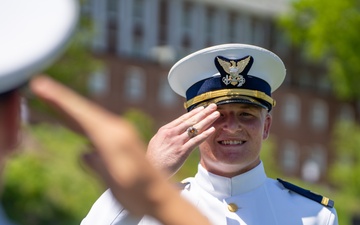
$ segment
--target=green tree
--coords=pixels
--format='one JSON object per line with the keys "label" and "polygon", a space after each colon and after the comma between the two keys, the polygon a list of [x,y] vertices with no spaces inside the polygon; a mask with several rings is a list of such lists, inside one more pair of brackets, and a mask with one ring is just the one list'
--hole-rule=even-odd
{"label": "green tree", "polygon": [[[358,39],[360,32],[358,28],[360,25],[360,2],[357,0],[300,0],[292,2],[292,11],[280,19],[280,26],[284,28],[290,39],[297,46],[303,50],[308,59],[325,65],[337,96],[348,101],[360,98],[360,90],[358,86],[360,79],[358,75],[360,71],[360,53],[360,43]],[[336,160],[330,169],[330,182],[336,187],[336,193],[331,194],[331,197],[335,199],[340,224],[351,224],[351,218],[359,212],[360,182],[360,172],[359,163],[360,157],[358,149],[360,137],[360,129],[358,125],[345,122],[339,122],[334,130],[333,145],[335,146]]]}
{"label": "green tree", "polygon": [[360,32],[360,2],[357,0],[299,0],[293,2],[293,8],[290,13],[280,19],[280,24],[289,35],[292,41],[306,51],[312,60],[317,59],[326,64],[331,79],[336,92],[340,98],[351,99],[355,97],[360,97],[360,89],[358,88],[360,68],[360,44],[359,40]]}
{"label": "green tree", "polygon": [[[83,95],[88,95],[88,81],[90,76],[97,71],[102,70],[103,66],[103,62],[95,57],[91,48],[91,42],[94,34],[92,21],[88,17],[80,16],[77,28],[71,40],[65,48],[64,54],[51,66],[43,72],[47,75],[75,90]],[[41,101],[31,95],[31,93],[27,93],[29,105],[35,110],[44,114],[57,115],[48,106]]]}
{"label": "green tree", "polygon": [[148,143],[155,133],[155,123],[153,119],[145,113],[140,110],[133,108],[132,109],[128,109],[123,115],[126,119],[133,123],[139,132],[144,142]]}
{"label": "green tree", "polygon": [[337,158],[330,171],[330,176],[333,184],[338,190],[336,197],[337,210],[339,215],[339,224],[351,224],[351,219],[354,215],[359,216],[360,208],[360,153],[359,149],[360,143],[360,127],[356,124],[350,122],[342,121],[343,122],[338,122],[334,130],[334,141],[333,143],[336,149],[336,158]]}
{"label": "green tree", "polygon": [[19,154],[15,155],[9,160],[4,172],[5,185],[3,193],[2,202],[9,217],[19,224],[40,225],[46,225],[50,224],[57,225],[77,225],[86,214],[94,202],[99,196],[103,190],[100,184],[88,173],[84,170],[84,166],[81,163],[80,156],[87,147],[87,141],[83,138],[64,128],[56,125],[43,124],[24,128],[25,132],[23,142],[18,151]]}

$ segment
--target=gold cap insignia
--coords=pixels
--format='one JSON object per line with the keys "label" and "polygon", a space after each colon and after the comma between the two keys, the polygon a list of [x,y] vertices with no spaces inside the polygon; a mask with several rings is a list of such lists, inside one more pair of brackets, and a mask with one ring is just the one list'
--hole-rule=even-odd
{"label": "gold cap insignia", "polygon": [[253,59],[251,56],[247,56],[243,58],[234,60],[231,60],[221,56],[217,56],[215,59],[215,64],[222,77],[222,82],[227,86],[230,84],[237,87],[241,87],[246,81],[243,75],[247,75],[247,73],[252,65]]}

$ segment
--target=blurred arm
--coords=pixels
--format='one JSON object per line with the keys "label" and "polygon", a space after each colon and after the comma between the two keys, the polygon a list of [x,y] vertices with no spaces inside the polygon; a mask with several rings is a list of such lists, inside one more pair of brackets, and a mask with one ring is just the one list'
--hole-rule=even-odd
{"label": "blurred arm", "polygon": [[166,180],[163,175],[152,166],[145,157],[144,153],[145,147],[135,129],[131,124],[78,95],[66,87],[44,76],[40,76],[33,79],[30,84],[32,91],[43,100],[64,114],[80,127],[82,131],[89,139],[95,147],[95,152],[86,154],[84,158],[88,165],[98,173],[105,183],[109,185],[114,195],[120,203],[132,213],[136,215],[142,215],[146,214],[154,217],[164,224],[172,225],[195,224],[209,225],[208,220],[203,216],[199,212],[195,207],[181,197],[179,192],[170,185]]}

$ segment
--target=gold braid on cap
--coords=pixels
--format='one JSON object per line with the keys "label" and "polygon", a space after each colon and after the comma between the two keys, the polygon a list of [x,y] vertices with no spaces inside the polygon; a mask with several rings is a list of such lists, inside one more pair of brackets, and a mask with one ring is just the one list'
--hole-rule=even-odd
{"label": "gold braid on cap", "polygon": [[193,105],[197,104],[201,102],[220,97],[228,97],[229,99],[233,98],[237,96],[245,96],[254,97],[265,101],[269,103],[274,107],[276,104],[275,100],[263,92],[255,90],[241,89],[222,89],[220,90],[212,91],[201,94],[191,99],[184,103],[184,106],[186,109]]}

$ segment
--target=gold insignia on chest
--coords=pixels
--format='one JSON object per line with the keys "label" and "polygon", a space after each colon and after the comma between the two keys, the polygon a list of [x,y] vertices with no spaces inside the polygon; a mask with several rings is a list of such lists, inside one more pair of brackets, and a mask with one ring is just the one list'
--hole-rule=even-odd
{"label": "gold insignia on chest", "polygon": [[222,76],[222,81],[225,85],[229,85],[230,84],[233,86],[241,87],[246,81],[244,77],[241,74],[248,65],[251,59],[251,55],[244,58],[237,60],[231,60],[227,59],[224,57],[219,56],[215,58],[215,63],[218,69]]}
{"label": "gold insignia on chest", "polygon": [[229,211],[231,212],[235,212],[240,208],[234,203],[229,203],[231,204],[227,204],[229,205],[227,206]]}

